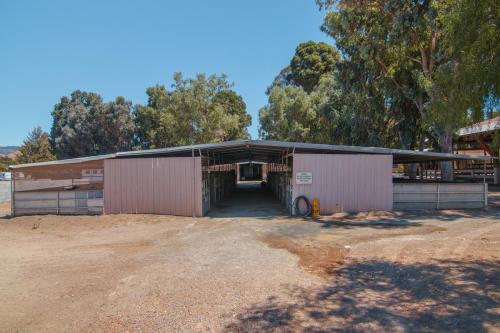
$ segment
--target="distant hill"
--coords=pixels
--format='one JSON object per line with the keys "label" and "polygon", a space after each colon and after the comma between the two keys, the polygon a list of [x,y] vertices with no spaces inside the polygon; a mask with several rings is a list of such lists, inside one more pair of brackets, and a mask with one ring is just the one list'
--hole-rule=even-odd
{"label": "distant hill", "polygon": [[15,156],[19,149],[19,147],[17,146],[0,146],[0,155],[3,156],[7,156],[11,157]]}

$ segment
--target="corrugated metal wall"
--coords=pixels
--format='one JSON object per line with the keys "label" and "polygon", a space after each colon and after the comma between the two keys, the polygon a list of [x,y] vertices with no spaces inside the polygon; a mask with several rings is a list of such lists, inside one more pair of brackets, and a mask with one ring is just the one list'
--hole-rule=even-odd
{"label": "corrugated metal wall", "polygon": [[149,213],[185,216],[202,216],[202,184],[201,157],[171,157],[169,158],[141,158],[104,160],[104,210],[106,214],[123,213]]}
{"label": "corrugated metal wall", "polygon": [[[337,154],[333,155],[321,154],[295,154],[293,160],[293,199],[300,195],[306,195],[311,201],[314,196],[319,198],[321,214],[330,214],[338,212],[386,211],[391,211],[393,207],[392,155],[345,155]],[[302,185],[297,185],[295,177],[297,172],[312,172],[312,184]]]}

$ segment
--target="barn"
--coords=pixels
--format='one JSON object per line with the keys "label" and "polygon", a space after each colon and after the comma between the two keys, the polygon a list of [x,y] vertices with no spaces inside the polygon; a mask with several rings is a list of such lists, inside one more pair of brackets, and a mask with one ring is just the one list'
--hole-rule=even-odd
{"label": "barn", "polygon": [[[11,166],[12,176],[12,215],[43,214],[111,214],[130,213],[163,214],[186,216],[205,216],[234,194],[235,190],[250,179],[279,202],[287,213],[295,214],[293,204],[296,197],[319,198],[321,215],[339,212],[386,211],[410,209],[480,208],[487,206],[487,184],[483,182],[440,182],[438,161],[474,161],[485,164],[491,158],[484,156],[474,156],[383,148],[286,142],[259,140],[242,140],[216,143],[126,152],[97,156]],[[421,166],[418,180],[407,179],[398,172],[398,166],[411,163]]]}

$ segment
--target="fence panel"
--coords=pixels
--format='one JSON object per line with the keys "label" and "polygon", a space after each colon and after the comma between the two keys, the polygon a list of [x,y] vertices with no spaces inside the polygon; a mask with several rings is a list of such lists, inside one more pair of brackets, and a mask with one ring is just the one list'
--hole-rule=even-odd
{"label": "fence panel", "polygon": [[396,183],[393,190],[394,196],[394,210],[401,210],[439,209],[459,209],[482,208],[487,207],[487,201],[488,187],[487,183],[469,183],[465,184],[441,183],[428,183],[424,184],[402,183]]}

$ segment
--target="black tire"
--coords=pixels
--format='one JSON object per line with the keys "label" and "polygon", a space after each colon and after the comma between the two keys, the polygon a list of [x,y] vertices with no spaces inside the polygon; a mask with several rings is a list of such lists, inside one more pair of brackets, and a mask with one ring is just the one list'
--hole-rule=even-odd
{"label": "black tire", "polygon": [[[304,196],[299,196],[294,199],[293,205],[294,211],[294,216],[303,217],[307,217],[311,215],[312,207],[312,206],[308,198]],[[307,207],[305,212],[301,212],[299,206],[301,200],[305,201],[306,207]]]}

